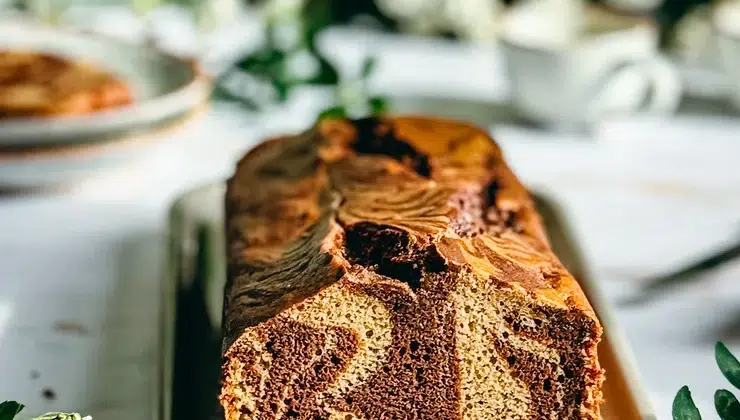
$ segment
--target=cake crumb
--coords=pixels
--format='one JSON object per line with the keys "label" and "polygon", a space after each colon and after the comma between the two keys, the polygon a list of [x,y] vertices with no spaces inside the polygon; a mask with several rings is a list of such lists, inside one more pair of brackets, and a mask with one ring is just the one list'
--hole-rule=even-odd
{"label": "cake crumb", "polygon": [[51,388],[44,388],[42,391],[42,397],[47,400],[51,401],[55,400],[57,396],[55,391]]}
{"label": "cake crumb", "polygon": [[68,334],[73,334],[83,336],[89,335],[89,331],[87,327],[77,322],[71,321],[60,320],[55,322],[53,329],[58,332]]}

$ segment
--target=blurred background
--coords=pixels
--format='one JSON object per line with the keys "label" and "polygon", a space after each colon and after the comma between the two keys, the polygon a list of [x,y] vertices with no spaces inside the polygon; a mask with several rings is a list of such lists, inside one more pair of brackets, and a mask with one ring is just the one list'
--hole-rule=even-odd
{"label": "blurred background", "polygon": [[[740,350],[740,93],[740,1],[700,0],[170,0],[0,0],[0,52],[39,52],[96,67],[76,78],[0,55],[0,398],[26,402],[29,415],[54,410],[80,411],[101,419],[151,418],[162,402],[161,368],[163,299],[161,291],[166,264],[169,212],[174,200],[197,186],[228,178],[238,157],[266,137],[303,130],[325,115],[359,116],[384,112],[430,114],[468,120],[489,129],[528,188],[555,201],[574,230],[576,242],[631,348],[647,398],[659,419],[670,419],[671,403],[680,386],[689,385],[702,412],[712,418],[714,390],[728,386],[712,359],[715,341],[722,340],[734,351]],[[65,96],[61,92],[98,88],[97,80],[122,80],[132,97],[126,103],[73,115],[23,114],[8,110]]]}

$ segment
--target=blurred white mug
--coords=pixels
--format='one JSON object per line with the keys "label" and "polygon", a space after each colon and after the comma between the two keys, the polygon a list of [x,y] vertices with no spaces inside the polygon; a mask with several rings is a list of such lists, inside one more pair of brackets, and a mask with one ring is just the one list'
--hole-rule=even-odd
{"label": "blurred white mug", "polygon": [[646,19],[621,16],[604,20],[609,14],[600,8],[596,14],[591,7],[572,0],[551,0],[515,9],[505,17],[501,43],[512,87],[511,98],[514,106],[522,116],[532,121],[556,128],[584,128],[610,115],[642,112],[671,113],[675,111],[681,98],[681,81],[677,70],[658,53],[658,28]]}
{"label": "blurred white mug", "polygon": [[716,34],[717,45],[719,48],[722,71],[726,77],[730,90],[730,98],[735,107],[740,111],[740,2],[734,1],[732,2],[725,2],[717,6],[713,11],[713,21]]}

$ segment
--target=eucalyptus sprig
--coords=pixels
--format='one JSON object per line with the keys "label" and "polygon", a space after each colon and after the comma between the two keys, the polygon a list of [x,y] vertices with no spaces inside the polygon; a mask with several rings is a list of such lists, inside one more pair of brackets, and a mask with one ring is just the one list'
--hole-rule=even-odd
{"label": "eucalyptus sprig", "polygon": [[[715,347],[715,360],[720,370],[728,381],[735,387],[740,389],[740,363],[737,359],[722,342],[718,342]],[[692,398],[688,387],[684,386],[678,392],[673,402],[672,409],[673,420],[702,420],[701,415]],[[724,389],[718,389],[714,395],[714,402],[715,408],[719,416],[723,420],[740,420],[740,403],[736,397],[728,390]]]}
{"label": "eucalyptus sprig", "polygon": [[323,1],[312,1],[307,4],[273,10],[268,10],[265,29],[265,42],[260,48],[239,59],[216,79],[214,94],[216,98],[239,103],[251,110],[258,111],[269,105],[286,101],[291,90],[302,85],[315,85],[332,86],[337,84],[339,80],[338,72],[317,47],[316,40],[320,32],[331,24],[329,4]]}
{"label": "eucalyptus sprig", "polygon": [[369,95],[368,83],[376,67],[375,59],[369,56],[365,59],[357,76],[349,79],[341,78],[337,70],[317,47],[316,41],[320,32],[332,24],[333,19],[330,3],[323,0],[308,0],[301,6],[299,1],[291,7],[268,9],[264,45],[236,61],[215,83],[214,98],[238,103],[252,111],[259,111],[273,104],[279,104],[287,100],[292,90],[299,86],[316,85],[331,87],[334,91],[334,104],[320,114],[319,118],[358,116],[386,112],[387,102],[386,98]]}
{"label": "eucalyptus sprig", "polygon": [[[0,420],[16,420],[17,415],[23,410],[24,405],[14,401],[6,401],[0,404]],[[30,419],[31,420],[91,420],[93,419],[89,416],[84,417],[77,413],[70,413],[52,412],[54,413],[49,413]]]}

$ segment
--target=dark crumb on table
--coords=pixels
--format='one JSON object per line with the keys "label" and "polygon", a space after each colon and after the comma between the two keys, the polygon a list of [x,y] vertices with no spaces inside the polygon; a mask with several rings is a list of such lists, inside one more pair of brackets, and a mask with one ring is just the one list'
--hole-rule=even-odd
{"label": "dark crumb on table", "polygon": [[42,390],[42,397],[47,400],[55,400],[56,398],[56,392],[52,389],[50,388],[46,388]]}
{"label": "dark crumb on table", "polygon": [[53,329],[58,332],[68,334],[73,334],[83,336],[89,335],[89,331],[87,327],[77,322],[71,321],[60,320],[55,322]]}
{"label": "dark crumb on table", "polygon": [[32,370],[30,373],[30,378],[33,380],[39,379],[40,377],[40,372],[36,370]]}

